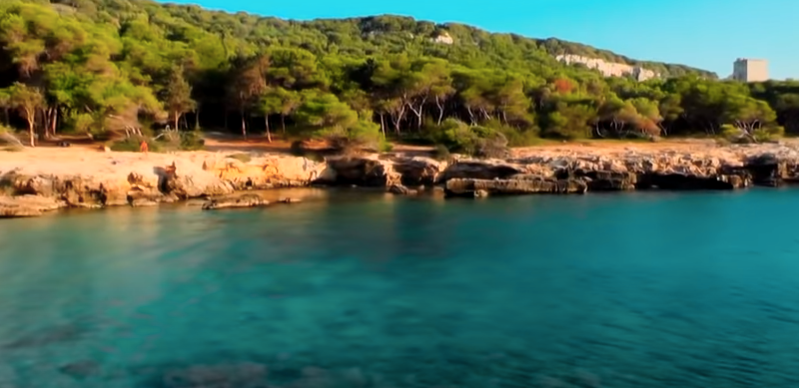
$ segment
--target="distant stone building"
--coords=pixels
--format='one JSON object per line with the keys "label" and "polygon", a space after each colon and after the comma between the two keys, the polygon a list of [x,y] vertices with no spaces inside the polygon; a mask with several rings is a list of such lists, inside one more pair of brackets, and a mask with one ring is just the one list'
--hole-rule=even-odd
{"label": "distant stone building", "polygon": [[761,82],[769,79],[768,68],[768,61],[761,59],[738,58],[733,65],[733,70],[732,79],[744,82]]}

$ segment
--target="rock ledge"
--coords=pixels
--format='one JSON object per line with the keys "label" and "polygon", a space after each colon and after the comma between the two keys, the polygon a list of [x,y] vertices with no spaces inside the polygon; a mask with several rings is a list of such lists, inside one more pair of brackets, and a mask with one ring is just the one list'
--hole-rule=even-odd
{"label": "rock ledge", "polygon": [[[443,187],[447,197],[483,197],[487,195],[560,194],[583,194],[595,191],[662,190],[733,190],[757,185],[770,187],[799,183],[799,150],[794,146],[779,144],[709,147],[696,151],[627,149],[611,152],[577,148],[535,150],[530,154],[502,160],[481,160],[459,157],[447,162],[425,157],[398,154],[331,157],[321,162],[301,157],[271,154],[251,154],[246,163],[229,154],[204,152],[144,155],[125,153],[104,153],[90,154],[51,150],[33,150],[0,155],[0,218],[39,216],[53,210],[69,207],[94,208],[123,205],[147,206],[196,198],[205,198],[204,210],[265,206],[270,203],[257,195],[235,194],[246,191],[316,185],[369,187],[400,195],[414,195],[427,187]],[[280,202],[289,203],[297,201],[290,198]]]}

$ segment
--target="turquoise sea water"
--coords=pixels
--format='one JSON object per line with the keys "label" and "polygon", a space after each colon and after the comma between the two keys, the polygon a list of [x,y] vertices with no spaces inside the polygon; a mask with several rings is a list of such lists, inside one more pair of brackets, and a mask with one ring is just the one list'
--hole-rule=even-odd
{"label": "turquoise sea water", "polygon": [[755,190],[740,193],[634,194],[514,198],[467,201],[360,196],[259,210],[203,212],[196,208],[122,209],[0,222],[0,387],[262,388],[347,387],[613,387],[622,388],[675,387],[799,387],[799,191]]}

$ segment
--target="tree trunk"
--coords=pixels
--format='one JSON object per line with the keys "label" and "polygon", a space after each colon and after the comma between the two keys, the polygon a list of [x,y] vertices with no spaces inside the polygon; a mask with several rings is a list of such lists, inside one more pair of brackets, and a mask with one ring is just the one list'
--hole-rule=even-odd
{"label": "tree trunk", "polygon": [[466,106],[467,111],[469,115],[471,125],[476,125],[476,121],[474,113],[471,108],[472,107]]}
{"label": "tree trunk", "polygon": [[380,120],[380,122],[381,130],[383,134],[383,135],[385,139],[386,134],[385,121],[384,114],[382,113],[379,114]]}
{"label": "tree trunk", "polygon": [[419,104],[419,108],[417,109],[410,103],[408,104],[408,108],[416,115],[417,119],[417,129],[421,130],[422,129],[423,121],[423,113],[424,105],[426,102],[426,98],[425,98],[421,100]]}
{"label": "tree trunk", "polygon": [[268,117],[268,115],[265,115],[264,120],[265,120],[265,124],[267,140],[270,144],[272,141],[270,129]]}
{"label": "tree trunk", "polygon": [[53,110],[53,117],[51,123],[51,133],[54,137],[55,136],[58,123],[59,111],[58,107]]}
{"label": "tree trunk", "polygon": [[439,110],[439,113],[437,121],[437,125],[441,125],[445,111],[444,110],[444,106],[441,101],[439,97],[436,97],[436,104]]}
{"label": "tree trunk", "polygon": [[401,135],[401,124],[404,118],[405,114],[405,107],[403,104],[402,108],[397,110],[397,111],[390,114],[392,122],[393,122],[395,131],[397,135]]}
{"label": "tree trunk", "polygon": [[482,108],[480,108],[480,111],[483,115],[485,120],[489,121],[492,120],[492,117],[486,109]]}
{"label": "tree trunk", "polygon": [[662,137],[663,136],[668,136],[669,130],[668,126],[662,125],[662,123],[659,123],[658,126],[660,128]]}
{"label": "tree trunk", "polygon": [[35,114],[34,112],[29,112],[27,116],[27,118],[29,129],[29,137],[30,145],[31,147],[35,147]]}
{"label": "tree trunk", "polygon": [[42,131],[43,129],[42,135],[44,139],[49,139],[50,137],[49,131],[50,125],[51,113],[50,108],[42,108],[40,112],[41,114],[41,120],[42,120],[41,124]]}
{"label": "tree trunk", "polygon": [[280,115],[281,119],[281,129],[284,136],[286,134],[285,119],[285,115],[282,114]]}
{"label": "tree trunk", "polygon": [[176,111],[174,114],[174,130],[178,130],[180,116]]}
{"label": "tree trunk", "polygon": [[195,111],[195,123],[194,128],[195,130],[199,130],[200,128],[200,108],[198,107]]}
{"label": "tree trunk", "polygon": [[242,136],[243,136],[245,140],[247,137],[246,125],[244,111],[240,112],[241,120],[241,128]]}

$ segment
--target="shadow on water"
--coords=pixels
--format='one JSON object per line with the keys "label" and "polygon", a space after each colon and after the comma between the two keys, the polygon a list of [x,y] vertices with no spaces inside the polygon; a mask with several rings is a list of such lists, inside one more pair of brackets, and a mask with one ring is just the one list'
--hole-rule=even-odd
{"label": "shadow on water", "polygon": [[52,327],[25,335],[8,343],[0,344],[0,349],[11,350],[23,348],[38,347],[44,347],[52,345],[78,341],[84,331],[76,325],[70,324]]}

